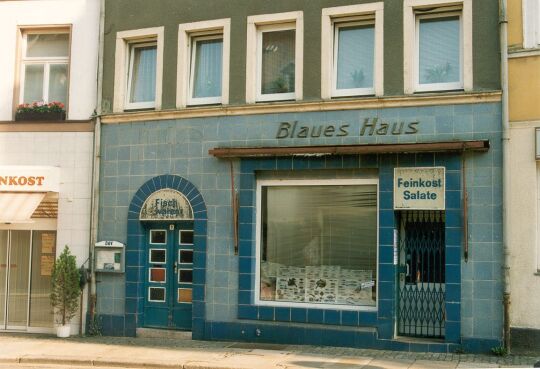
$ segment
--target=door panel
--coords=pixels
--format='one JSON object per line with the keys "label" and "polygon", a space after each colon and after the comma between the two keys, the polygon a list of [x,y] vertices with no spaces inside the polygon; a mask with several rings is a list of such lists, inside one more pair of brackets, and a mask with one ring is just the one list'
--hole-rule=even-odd
{"label": "door panel", "polygon": [[178,329],[192,330],[192,295],[193,273],[193,246],[194,236],[192,223],[183,222],[178,232],[176,251],[176,277],[173,283],[176,298],[172,306],[173,312],[172,316],[173,320],[173,325]]}
{"label": "door panel", "polygon": [[400,265],[397,318],[399,335],[418,337],[444,338],[445,333],[445,227],[444,212],[432,211],[405,211],[401,213],[400,228]]}
{"label": "door panel", "polygon": [[31,277],[29,327],[40,327],[53,328],[54,318],[53,311],[50,304],[51,280],[52,271],[47,264],[43,265],[41,261],[46,260],[50,261],[54,260],[56,252],[56,231],[32,231],[32,264]]}
{"label": "door panel", "polygon": [[11,231],[11,245],[9,255],[9,272],[7,304],[7,327],[14,329],[25,329],[28,322],[29,275],[30,267],[29,263],[30,255],[30,231]]}
{"label": "door panel", "polygon": [[8,259],[8,230],[0,230],[0,329],[5,329],[5,325],[6,311],[5,307],[6,303],[7,283]]}

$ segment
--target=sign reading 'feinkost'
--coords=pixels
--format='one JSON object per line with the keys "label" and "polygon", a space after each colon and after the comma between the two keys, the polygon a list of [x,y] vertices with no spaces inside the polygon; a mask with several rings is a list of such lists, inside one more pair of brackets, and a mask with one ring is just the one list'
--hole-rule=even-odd
{"label": "sign reading 'feinkost'", "polygon": [[445,210],[445,167],[418,167],[416,168],[394,168],[394,209],[427,210]]}
{"label": "sign reading 'feinkost'", "polygon": [[60,169],[57,167],[35,166],[0,166],[0,192],[59,192]]}

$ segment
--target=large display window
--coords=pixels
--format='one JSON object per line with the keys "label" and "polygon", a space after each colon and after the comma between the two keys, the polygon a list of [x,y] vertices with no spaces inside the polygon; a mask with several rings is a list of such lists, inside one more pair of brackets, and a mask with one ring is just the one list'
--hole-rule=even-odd
{"label": "large display window", "polygon": [[377,294],[378,206],[378,185],[376,179],[343,179],[339,180],[258,180],[257,185],[257,229],[256,288],[255,295],[256,303],[261,305],[315,307],[325,308],[329,305],[337,305],[341,308],[356,309],[371,309],[376,306]]}

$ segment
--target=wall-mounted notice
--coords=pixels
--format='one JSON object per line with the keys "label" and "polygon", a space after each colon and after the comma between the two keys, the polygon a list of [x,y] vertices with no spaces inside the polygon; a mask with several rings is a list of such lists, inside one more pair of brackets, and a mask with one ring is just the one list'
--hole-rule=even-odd
{"label": "wall-mounted notice", "polygon": [[54,255],[42,255],[41,257],[40,264],[41,276],[51,276],[55,260],[55,259]]}
{"label": "wall-mounted notice", "polygon": [[394,168],[394,210],[445,210],[445,167],[415,167],[411,168]]}
{"label": "wall-mounted notice", "polygon": [[55,233],[42,233],[41,236],[41,245],[42,251],[41,249],[42,254],[54,254],[55,252],[55,243],[56,237]]}

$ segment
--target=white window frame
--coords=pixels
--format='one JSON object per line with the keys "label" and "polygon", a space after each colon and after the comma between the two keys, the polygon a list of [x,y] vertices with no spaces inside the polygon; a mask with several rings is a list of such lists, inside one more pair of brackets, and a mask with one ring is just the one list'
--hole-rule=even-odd
{"label": "white window frame", "polygon": [[[149,232],[149,244],[152,245],[166,245],[167,243],[168,234],[166,229],[151,229]],[[163,243],[153,243],[152,240],[152,234],[155,232],[165,232],[165,242]]]}
{"label": "white window frame", "polygon": [[[69,28],[39,29],[30,29],[21,29],[22,35],[21,55],[20,66],[21,70],[20,74],[19,103],[33,103],[33,101],[24,101],[24,93],[26,73],[26,65],[44,65],[43,85],[43,89],[42,93],[43,97],[43,102],[47,103],[51,102],[49,99],[50,67],[52,65],[63,64],[67,65],[67,69],[68,81],[66,95],[68,100],[62,102],[67,108],[69,100],[69,86],[70,64],[71,36],[71,32]],[[27,49],[27,36],[36,34],[68,34],[68,55],[60,57],[29,57],[26,55]]]}
{"label": "white window frame", "polygon": [[[193,268],[185,268],[178,267],[178,274],[177,283],[183,285],[192,285],[193,283]],[[191,271],[192,273],[192,282],[184,282],[180,280],[181,276],[181,271]]]}
{"label": "white window frame", "polygon": [[[336,179],[300,180],[283,180],[277,179],[261,180],[257,180],[256,199],[256,247],[255,262],[256,264],[255,271],[254,304],[259,306],[292,307],[316,309],[325,309],[355,311],[377,311],[380,297],[379,292],[379,233],[380,229],[379,224],[379,182],[378,178],[360,178],[358,179]],[[270,301],[260,299],[261,263],[261,259],[262,199],[262,187],[281,186],[342,186],[345,185],[377,185],[377,231],[376,250],[377,248],[376,263],[376,297],[375,306],[361,305],[351,305],[318,303]]]}
{"label": "white window frame", "polygon": [[[193,265],[193,262],[189,263],[182,262],[181,259],[181,253],[184,252],[192,252],[190,253],[194,254],[194,250],[190,249],[179,249],[178,252],[178,264],[185,265]],[[193,254],[192,257],[194,256]]]}
{"label": "white window frame", "polygon": [[[247,21],[246,70],[246,103],[264,102],[288,100],[302,100],[303,96],[303,40],[304,36],[303,23],[303,11],[295,11],[293,12],[248,16]],[[291,93],[267,94],[261,94],[262,38],[262,33],[274,31],[286,30],[288,29],[295,29],[295,91]]]}
{"label": "white window frame", "polygon": [[[193,289],[191,288],[186,288],[178,287],[177,290],[177,303],[180,304],[192,304],[193,298]],[[190,302],[183,302],[179,301],[180,291],[181,290],[188,290],[192,291],[192,301]]]}
{"label": "white window frame", "polygon": [[[159,266],[161,267],[149,267],[148,270],[148,281],[149,283],[166,284],[167,282],[167,268],[163,266]],[[165,271],[164,280],[162,281],[156,281],[152,280],[152,278],[151,273],[153,269],[158,269],[163,270]]]}
{"label": "white window frame", "polygon": [[[443,0],[404,0],[404,90],[405,94],[412,94],[416,92],[427,92],[455,90],[473,91],[473,86],[472,18],[472,0],[457,0],[453,1]],[[418,26],[419,19],[428,16],[445,18],[444,17],[451,16],[452,12],[445,12],[444,8],[452,9],[459,8],[460,17],[461,29],[461,80],[460,84],[454,83],[419,84],[419,80],[418,65],[419,61],[418,38],[419,35]],[[427,15],[419,15],[414,12],[425,8],[441,7],[441,13],[434,13]]]}
{"label": "white window frame", "polygon": [[[167,263],[167,249],[163,248],[150,248],[149,250],[148,259],[148,263],[151,264],[160,264],[162,265]],[[152,251],[164,251],[165,253],[165,260],[162,262],[160,262],[152,261]]]}
{"label": "white window frame", "polygon": [[[376,2],[372,3],[326,8],[322,9],[321,32],[321,97],[326,100],[335,97],[366,95],[384,96],[384,27],[383,22],[384,2]],[[375,34],[374,67],[373,88],[369,89],[336,89],[336,77],[337,73],[336,66],[336,54],[338,50],[338,46],[336,43],[336,32],[339,27],[349,25],[354,22],[367,17],[374,18]]]}
{"label": "white window frame", "polygon": [[194,245],[194,243],[182,243],[181,241],[182,237],[181,236],[183,232],[187,233],[189,232],[193,233],[193,238],[195,235],[194,230],[188,229],[181,229],[178,234],[179,236],[178,241],[178,245]]}
{"label": "white window frame", "polygon": [[522,0],[523,24],[523,48],[540,48],[540,4],[538,0]]}
{"label": "white window frame", "polygon": [[136,49],[155,46],[157,49],[157,42],[150,40],[147,42],[134,42],[129,44],[129,55],[127,83],[128,83],[126,92],[124,105],[126,109],[140,109],[153,108],[155,105],[155,101],[131,102],[129,101],[131,94],[132,90],[133,72],[135,53]]}
{"label": "white window frame", "polygon": [[[178,31],[177,87],[176,98],[176,107],[180,109],[190,106],[198,105],[217,104],[227,105],[229,102],[229,83],[230,49],[230,18],[181,24],[180,23]],[[206,37],[213,38],[223,38],[223,43],[222,50],[223,54],[222,59],[222,91],[221,96],[217,97],[203,98],[192,98],[194,59],[193,61],[195,47],[193,41],[199,40]]]}
{"label": "white window frame", "polygon": [[[167,300],[167,291],[165,287],[149,286],[148,289],[148,301],[151,302],[165,303]],[[164,299],[162,300],[152,300],[151,297],[151,289],[160,289],[164,291]]]}
{"label": "white window frame", "polygon": [[[157,110],[161,109],[162,101],[163,58],[164,40],[164,27],[156,27],[154,28],[149,28],[117,32],[116,39],[115,64],[114,89],[113,112],[121,112],[132,109],[148,109],[153,108]],[[153,102],[133,103],[129,103],[129,87],[130,83],[129,78],[130,66],[132,57],[131,48],[137,46],[137,44],[146,44],[155,42],[157,47],[156,58],[156,84],[155,99]]]}

